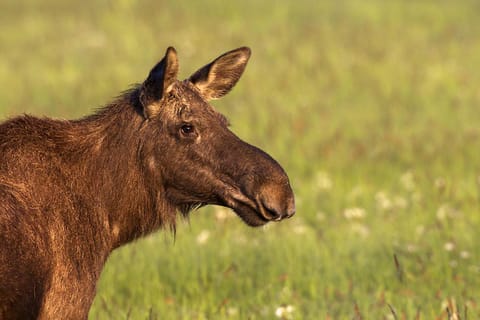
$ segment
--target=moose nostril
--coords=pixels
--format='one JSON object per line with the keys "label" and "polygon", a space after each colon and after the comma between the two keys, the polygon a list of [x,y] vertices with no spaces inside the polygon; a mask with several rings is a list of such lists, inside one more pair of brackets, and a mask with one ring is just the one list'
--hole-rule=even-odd
{"label": "moose nostril", "polygon": [[293,216],[296,212],[294,196],[289,184],[280,184],[270,183],[263,186],[261,190],[257,195],[257,202],[261,210],[262,215],[268,220],[278,221]]}
{"label": "moose nostril", "polygon": [[278,221],[284,218],[283,214],[280,212],[276,210],[274,210],[268,209],[269,212],[272,217],[272,220],[277,221]]}
{"label": "moose nostril", "polygon": [[273,203],[268,199],[263,199],[262,204],[263,207],[267,212],[270,219],[275,221],[279,221],[285,218],[288,218],[294,215],[296,210],[294,201],[289,201],[288,200],[286,204],[285,201],[273,202]]}
{"label": "moose nostril", "polygon": [[266,199],[264,199],[260,201],[259,206],[263,216],[267,219],[277,221],[282,219],[283,217],[282,210],[281,210],[275,205]]}

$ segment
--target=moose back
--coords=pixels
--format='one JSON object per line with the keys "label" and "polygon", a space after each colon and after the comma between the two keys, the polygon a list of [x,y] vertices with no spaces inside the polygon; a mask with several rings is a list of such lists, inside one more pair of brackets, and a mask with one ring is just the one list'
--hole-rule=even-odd
{"label": "moose back", "polygon": [[54,120],[26,115],[14,118],[0,124],[0,319],[86,319],[95,294],[96,284],[106,259],[115,248],[163,227],[174,229],[177,212],[186,216],[190,210],[209,204],[229,207],[249,226],[258,226],[292,216],[295,211],[294,197],[287,175],[279,164],[263,151],[241,140],[229,130],[227,120],[207,102],[221,97],[230,91],[241,76],[250,57],[250,48],[243,47],[225,53],[182,81],[177,80],[178,64],[176,50],[168,48],[164,57],[150,72],[145,81],[128,91],[96,113],[78,120]]}

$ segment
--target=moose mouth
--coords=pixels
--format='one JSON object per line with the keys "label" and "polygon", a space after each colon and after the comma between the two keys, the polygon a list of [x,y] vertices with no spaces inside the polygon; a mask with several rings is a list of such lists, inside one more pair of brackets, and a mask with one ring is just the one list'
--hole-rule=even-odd
{"label": "moose mouth", "polygon": [[242,204],[238,204],[233,208],[232,208],[235,213],[248,225],[254,227],[256,227],[264,225],[270,221],[271,221],[263,216],[257,211],[249,206]]}
{"label": "moose mouth", "polygon": [[284,215],[269,208],[259,196],[252,197],[241,191],[237,187],[233,187],[230,185],[224,184],[221,193],[217,193],[213,198],[200,200],[170,190],[170,197],[175,198],[174,202],[181,213],[186,215],[191,211],[209,204],[212,205],[218,205],[230,208],[241,218],[243,222],[252,227],[262,226],[271,221],[279,221],[292,215]]}
{"label": "moose mouth", "polygon": [[230,196],[225,199],[225,203],[221,205],[231,208],[247,225],[254,227],[262,226],[271,221],[280,221],[283,217],[274,211],[265,206],[259,198],[252,199],[241,192],[237,191],[238,192],[233,192]]}

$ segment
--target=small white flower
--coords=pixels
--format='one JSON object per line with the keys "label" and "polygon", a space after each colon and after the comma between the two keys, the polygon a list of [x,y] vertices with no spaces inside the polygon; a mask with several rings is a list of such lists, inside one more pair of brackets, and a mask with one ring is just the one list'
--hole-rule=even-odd
{"label": "small white flower", "polygon": [[391,209],[392,207],[392,202],[385,192],[381,191],[380,191],[375,194],[375,198],[377,205],[378,208],[382,210],[387,211]]}
{"label": "small white flower", "polygon": [[445,220],[445,219],[447,216],[450,209],[449,205],[447,204],[443,204],[437,209],[436,216],[438,220]]}
{"label": "small white flower", "polygon": [[444,204],[443,204],[438,208],[436,213],[437,219],[441,220],[445,220],[447,218],[454,218],[461,214],[461,212],[453,207],[447,203],[446,203]]}
{"label": "small white flower", "polygon": [[467,251],[464,250],[460,252],[460,256],[462,259],[466,259],[470,258],[470,253]]}
{"label": "small white flower", "polygon": [[455,244],[452,242],[447,242],[444,244],[444,248],[445,250],[450,252],[454,250],[455,248]]}
{"label": "small white flower", "polygon": [[282,306],[278,307],[275,311],[275,315],[279,318],[284,319],[289,319],[294,310],[294,307],[290,305],[285,305],[287,306]]}
{"label": "small white flower", "polygon": [[230,213],[229,212],[226,208],[222,207],[216,207],[215,210],[215,217],[217,221],[224,221],[230,217]]}
{"label": "small white flower", "polygon": [[285,312],[285,308],[283,307],[278,307],[275,312],[275,314],[278,318],[282,318]]}
{"label": "small white flower", "polygon": [[350,220],[355,219],[361,219],[365,217],[366,213],[364,209],[362,208],[356,207],[352,207],[354,208],[346,208],[343,213],[346,219]]}
{"label": "small white flower", "polygon": [[234,316],[238,314],[238,309],[234,307],[231,307],[227,308],[226,312],[228,316]]}
{"label": "small white flower", "polygon": [[202,230],[198,235],[196,239],[197,244],[203,245],[204,244],[207,242],[210,236],[210,231],[206,230]]}

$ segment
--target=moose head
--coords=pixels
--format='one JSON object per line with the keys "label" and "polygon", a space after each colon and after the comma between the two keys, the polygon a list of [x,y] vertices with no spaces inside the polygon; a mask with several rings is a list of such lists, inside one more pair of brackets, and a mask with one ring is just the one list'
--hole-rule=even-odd
{"label": "moose head", "polygon": [[259,226],[271,221],[278,221],[292,216],[295,212],[294,196],[287,175],[280,165],[270,156],[261,150],[243,141],[230,131],[227,119],[209,104],[210,100],[221,98],[233,88],[243,73],[251,53],[250,48],[242,47],[228,52],[220,56],[191,75],[188,79],[181,81],[177,80],[179,65],[175,48],[169,47],[163,59],[151,70],[139,90],[139,98],[143,114],[146,119],[144,129],[147,139],[154,142],[143,146],[145,165],[149,174],[162,183],[168,201],[185,213],[194,208],[209,204],[224,206],[232,208],[244,222],[251,226]]}

